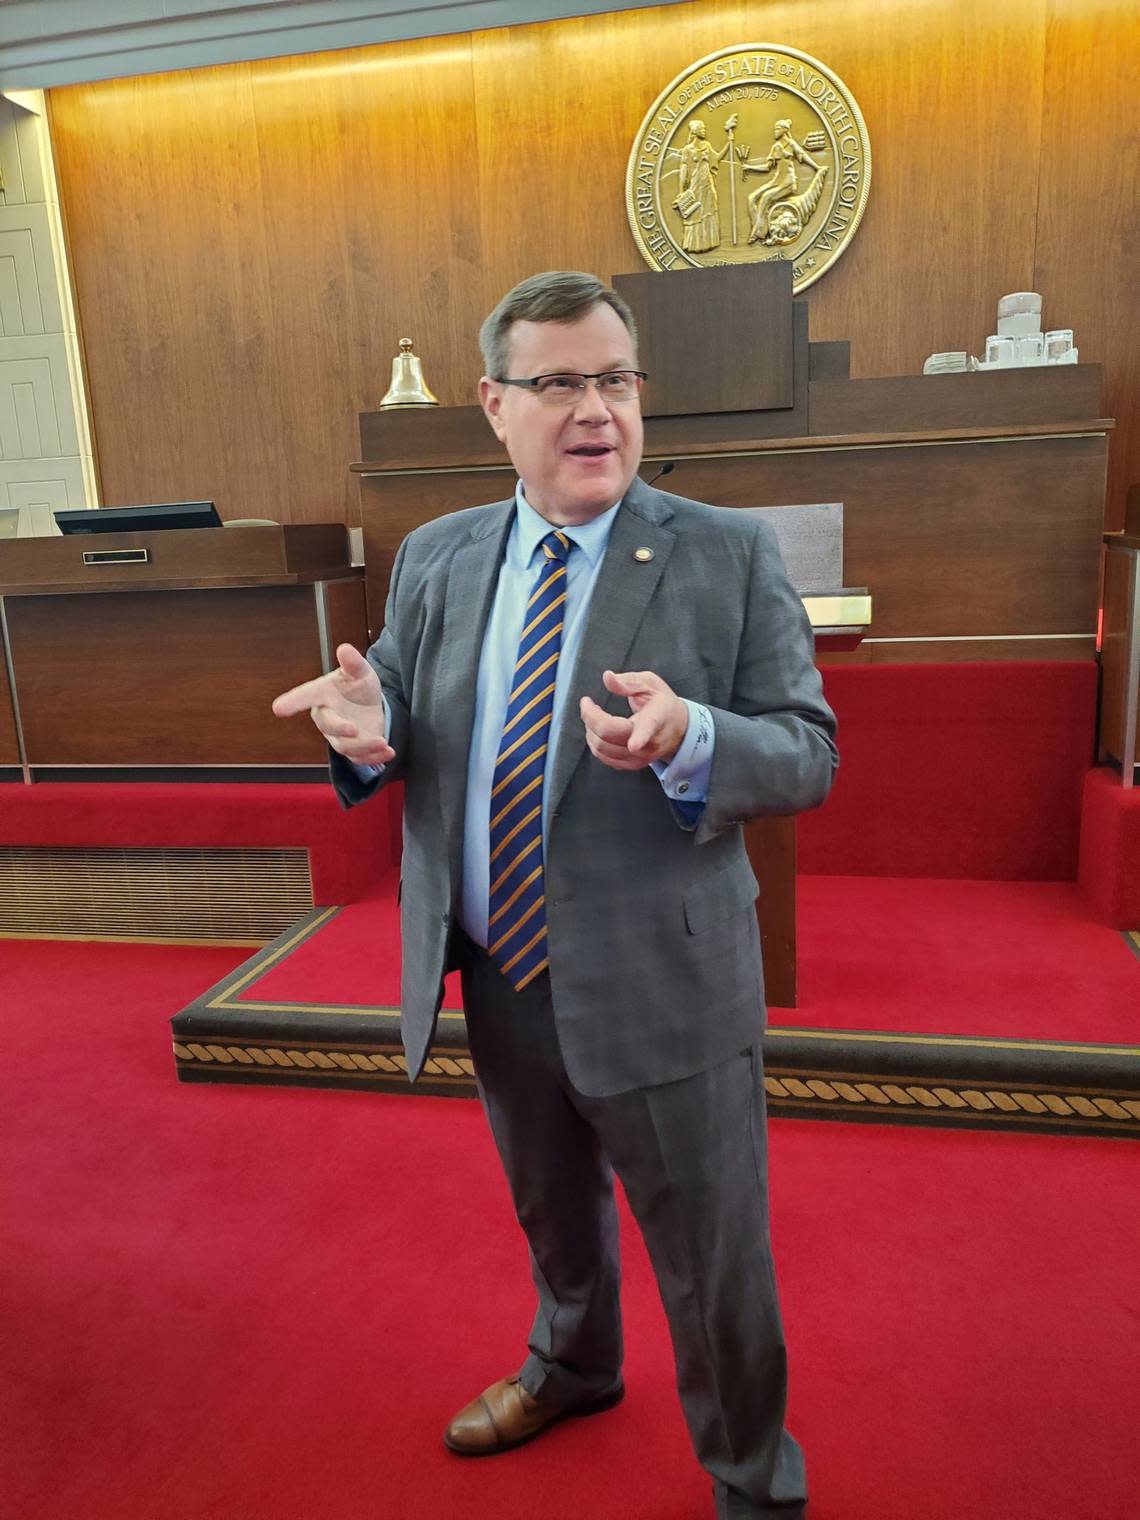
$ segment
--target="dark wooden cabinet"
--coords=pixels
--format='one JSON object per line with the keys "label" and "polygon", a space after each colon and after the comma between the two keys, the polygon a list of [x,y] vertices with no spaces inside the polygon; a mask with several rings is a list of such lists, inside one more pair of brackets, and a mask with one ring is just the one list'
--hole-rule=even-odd
{"label": "dark wooden cabinet", "polygon": [[338,524],[210,529],[17,540],[0,546],[0,590],[9,692],[0,691],[0,766],[19,766],[28,781],[49,774],[130,773],[189,769],[195,773],[279,771],[324,766],[326,750],[312,724],[280,722],[269,712],[273,695],[330,667],[337,642],[367,642],[363,576],[350,562],[347,530]]}

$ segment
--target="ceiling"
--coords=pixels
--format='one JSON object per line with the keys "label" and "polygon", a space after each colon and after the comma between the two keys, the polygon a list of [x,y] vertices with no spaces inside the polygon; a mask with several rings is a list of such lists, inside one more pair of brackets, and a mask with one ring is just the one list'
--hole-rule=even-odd
{"label": "ceiling", "polygon": [[387,42],[674,3],[686,0],[260,0],[75,0],[0,0],[0,90],[42,88],[109,78]]}

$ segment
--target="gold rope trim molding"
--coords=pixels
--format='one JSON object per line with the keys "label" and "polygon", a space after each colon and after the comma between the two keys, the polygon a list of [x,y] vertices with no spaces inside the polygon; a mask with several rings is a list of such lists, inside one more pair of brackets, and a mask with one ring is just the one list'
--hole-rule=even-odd
{"label": "gold rope trim molding", "polygon": [[894,1082],[765,1076],[765,1088],[770,1098],[818,1108],[831,1104],[853,1107],[940,1110],[966,1117],[971,1113],[1002,1114],[1032,1117],[1051,1116],[1060,1119],[1114,1121],[1124,1124],[1140,1124],[1140,1100],[1103,1096],[1094,1097],[1073,1093],[1029,1092],[1022,1087],[1006,1089],[922,1085],[911,1081]]}
{"label": "gold rope trim molding", "polygon": [[[266,1070],[273,1068],[300,1071],[318,1071],[334,1075],[340,1072],[351,1075],[365,1074],[386,1077],[407,1077],[406,1057],[400,1052],[371,1052],[288,1048],[265,1046],[175,1041],[173,1046],[175,1057],[182,1065],[253,1066]],[[474,1068],[471,1058],[431,1055],[424,1064],[422,1075],[442,1080],[474,1082]]]}
{"label": "gold rope trim molding", "polygon": [[[862,1108],[864,1112],[909,1109],[914,1112],[939,1112],[965,1118],[975,1115],[1006,1116],[1059,1123],[1109,1123],[1123,1127],[1140,1126],[1140,1098],[1025,1090],[1025,1086],[1010,1089],[929,1085],[905,1079],[895,1081],[767,1075],[764,1086],[770,1099],[803,1109]],[[288,1071],[295,1074],[369,1076],[383,1080],[407,1079],[406,1057],[395,1046],[389,1051],[336,1050],[233,1043],[175,1041],[173,1047],[177,1062],[184,1067],[253,1067],[263,1072]],[[473,1084],[474,1069],[471,1057],[429,1054],[422,1076],[456,1086]]]}

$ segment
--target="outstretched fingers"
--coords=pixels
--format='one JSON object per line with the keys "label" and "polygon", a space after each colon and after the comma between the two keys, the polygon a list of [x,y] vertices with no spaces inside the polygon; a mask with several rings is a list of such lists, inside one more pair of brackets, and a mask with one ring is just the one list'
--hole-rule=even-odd
{"label": "outstretched fingers", "polygon": [[302,683],[277,696],[272,703],[272,711],[276,717],[289,717],[327,704],[336,693],[336,674],[332,673]]}
{"label": "outstretched fingers", "polygon": [[379,678],[365,657],[353,645],[345,643],[336,649],[337,667],[333,671],[303,683],[279,695],[272,704],[273,713],[279,717],[287,717],[323,706],[333,706],[340,710],[346,702],[363,707],[381,707],[382,699]]}

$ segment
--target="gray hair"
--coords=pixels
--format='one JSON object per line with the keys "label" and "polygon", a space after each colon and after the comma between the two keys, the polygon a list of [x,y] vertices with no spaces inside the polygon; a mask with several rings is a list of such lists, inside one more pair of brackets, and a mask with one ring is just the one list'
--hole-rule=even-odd
{"label": "gray hair", "polygon": [[511,289],[497,304],[480,328],[479,339],[486,375],[495,380],[506,378],[509,359],[510,330],[516,321],[553,322],[571,322],[585,316],[596,306],[606,303],[616,312],[631,336],[634,352],[637,345],[636,323],[630,308],[618,294],[592,275],[574,271],[548,271],[527,278]]}

